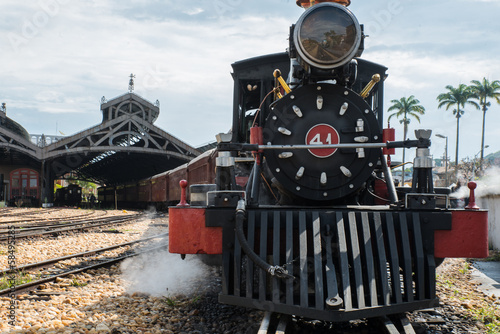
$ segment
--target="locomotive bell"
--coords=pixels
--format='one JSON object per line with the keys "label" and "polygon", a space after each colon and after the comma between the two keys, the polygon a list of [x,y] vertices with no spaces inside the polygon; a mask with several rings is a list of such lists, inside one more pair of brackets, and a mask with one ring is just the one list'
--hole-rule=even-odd
{"label": "locomotive bell", "polygon": [[348,6],[350,5],[351,1],[349,0],[297,0],[296,3],[299,6],[305,9],[309,8],[315,5],[316,4],[326,2],[331,2],[338,3],[347,7]]}

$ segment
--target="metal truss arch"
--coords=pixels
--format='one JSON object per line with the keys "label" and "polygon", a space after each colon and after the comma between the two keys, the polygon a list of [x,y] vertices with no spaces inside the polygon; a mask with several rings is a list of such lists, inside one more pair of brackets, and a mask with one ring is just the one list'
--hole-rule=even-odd
{"label": "metal truss arch", "polygon": [[[145,120],[138,115],[124,114],[122,116],[106,121],[96,126],[42,148],[42,155],[44,159],[49,160],[58,165],[56,176],[70,169],[82,177],[103,182],[107,184],[118,184],[135,180],[162,172],[188,162],[201,153],[197,150]],[[65,158],[70,156],[77,157],[78,164],[74,163],[65,169]]]}
{"label": "metal truss arch", "polygon": [[13,150],[19,152],[28,156],[33,159],[41,160],[41,156],[39,148],[34,144],[27,140],[21,136],[5,128],[0,127],[0,148],[6,151]]}
{"label": "metal truss arch", "polygon": [[197,150],[153,125],[134,115],[124,115],[115,119],[104,122],[99,125],[79,133],[73,136],[65,138],[43,148],[43,158],[51,159],[69,152],[82,152],[86,151],[90,152],[123,151],[141,151],[148,154],[175,155],[184,158],[187,162],[201,153]]}
{"label": "metal truss arch", "polygon": [[51,155],[51,159],[58,159],[62,157],[78,155],[82,155],[86,157],[92,155],[98,154],[97,157],[103,154],[108,157],[117,153],[134,153],[143,154],[164,156],[168,158],[176,158],[187,162],[191,161],[194,157],[188,158],[182,154],[177,152],[165,151],[161,151],[156,149],[144,148],[129,147],[109,146],[104,146],[96,148],[91,148],[79,147],[70,149],[63,151],[59,151]]}
{"label": "metal truss arch", "polygon": [[154,104],[131,92],[108,101],[102,100],[101,109],[103,116],[102,123],[70,136],[47,140],[45,135],[31,135],[31,140],[36,140],[38,144],[31,143],[28,132],[25,136],[11,131],[8,127],[0,125],[0,161],[12,165],[28,165],[41,171],[42,196],[50,201],[53,195],[53,181],[71,172],[81,179],[93,180],[101,184],[116,185],[137,181],[175,168],[190,161],[202,153],[188,144],[153,125],[159,114],[159,103]]}

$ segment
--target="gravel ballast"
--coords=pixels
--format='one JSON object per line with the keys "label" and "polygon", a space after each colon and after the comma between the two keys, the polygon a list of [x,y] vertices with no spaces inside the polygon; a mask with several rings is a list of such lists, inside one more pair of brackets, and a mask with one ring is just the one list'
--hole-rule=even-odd
{"label": "gravel ballast", "polygon": [[[12,299],[8,297],[0,298],[0,333],[120,333],[245,334],[255,333],[264,312],[219,304],[216,297],[220,289],[220,273],[218,268],[203,266],[194,256],[182,261],[179,256],[162,251],[138,256],[123,263],[67,277],[40,287],[37,295],[24,294],[17,296],[15,327],[8,324],[9,307]],[[442,303],[437,309],[411,313],[410,317],[417,333],[495,333],[494,323],[500,319],[500,296],[485,296],[470,276],[471,263],[463,259],[447,259],[438,270],[437,290]],[[19,265],[107,246],[166,232],[169,219],[164,216],[151,216],[132,223],[115,227],[119,233],[104,233],[100,230],[64,235],[54,238],[36,238],[29,240],[20,240],[16,245],[16,260]],[[294,328],[299,333],[323,333],[319,330],[295,324]],[[354,330],[343,329],[342,333],[369,333],[366,327],[359,326]],[[0,266],[3,270],[7,265],[6,256],[1,256]],[[7,249],[5,244],[0,244],[2,255]],[[165,244],[165,240],[156,240],[155,245]],[[181,290],[182,285],[190,288]],[[194,268],[202,271],[188,271]]]}

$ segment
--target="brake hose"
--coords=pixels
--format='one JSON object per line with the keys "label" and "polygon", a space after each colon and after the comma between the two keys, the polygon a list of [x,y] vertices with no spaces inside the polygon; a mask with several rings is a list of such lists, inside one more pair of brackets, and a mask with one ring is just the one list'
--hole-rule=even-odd
{"label": "brake hose", "polygon": [[249,245],[244,233],[243,225],[244,225],[246,211],[245,204],[245,200],[239,200],[236,211],[236,223],[235,230],[237,238],[242,248],[245,253],[250,259],[253,262],[260,268],[268,273],[272,276],[275,276],[279,278],[290,278],[294,279],[283,266],[273,266],[266,262],[254,252],[252,248]]}

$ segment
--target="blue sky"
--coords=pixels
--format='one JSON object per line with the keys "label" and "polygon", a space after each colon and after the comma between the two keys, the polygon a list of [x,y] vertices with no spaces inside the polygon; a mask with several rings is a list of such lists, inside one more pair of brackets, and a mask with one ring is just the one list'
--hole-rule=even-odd
{"label": "blue sky", "polygon": [[[8,116],[20,123],[31,133],[56,134],[56,130],[69,135],[101,122],[100,101],[102,95],[109,99],[127,92],[130,72],[136,75],[135,92],[151,101],[160,100],[160,116],[154,124],[194,146],[213,140],[216,133],[228,131],[231,125],[232,84],[230,63],[262,54],[285,51],[288,44],[288,29],[304,11],[291,0],[215,0],[211,1],[109,0],[47,0],[31,1],[1,0],[0,40],[1,60],[0,102],[7,102]],[[419,99],[427,111],[420,125],[414,120],[410,125],[410,130],[421,127],[449,136],[449,155],[454,157],[456,121],[448,110],[438,109],[436,98],[448,84],[455,86],[485,77],[491,80],[500,79],[499,0],[412,1],[408,0],[352,0],[351,10],[365,26],[365,33],[369,36],[363,57],[389,67],[385,101],[386,109],[390,104],[390,100],[412,95]],[[460,157],[473,157],[480,149],[481,112],[468,107],[461,123]],[[500,122],[500,105],[493,104],[487,113],[486,154],[500,150],[498,126]],[[444,139],[434,138],[432,152],[436,158],[444,153]],[[398,122],[392,122],[398,132],[398,139],[402,139],[402,128]]]}

